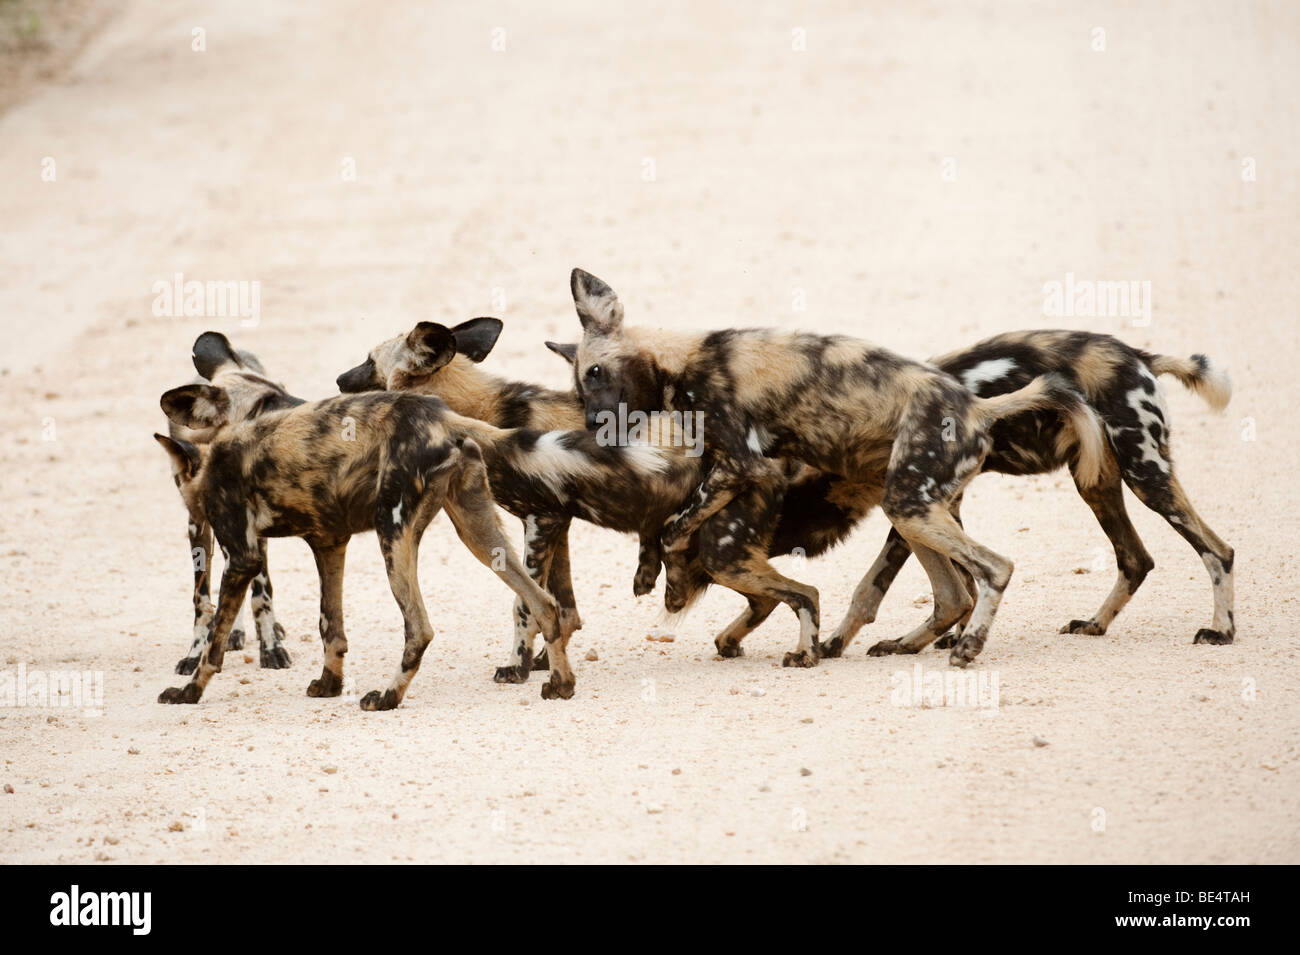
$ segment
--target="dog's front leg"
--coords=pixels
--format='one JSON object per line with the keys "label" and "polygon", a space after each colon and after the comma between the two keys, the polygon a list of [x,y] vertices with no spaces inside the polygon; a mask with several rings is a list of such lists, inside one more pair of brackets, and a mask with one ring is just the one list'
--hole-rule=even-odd
{"label": "dog's front leg", "polygon": [[215,611],[210,599],[210,578],[213,549],[213,539],[211,529],[206,521],[198,522],[192,517],[188,526],[190,553],[194,582],[193,600],[194,618],[192,641],[187,654],[175,665],[175,672],[184,676],[193,673],[205,647],[210,639]]}
{"label": "dog's front leg", "polygon": [[688,552],[691,537],[704,522],[728,504],[743,490],[755,483],[764,483],[774,477],[781,479],[766,459],[754,457],[719,461],[709,472],[685,505],[665,523],[661,538],[666,585],[665,606],[670,613],[680,612],[685,607],[691,592]]}
{"label": "dog's front leg", "polygon": [[276,669],[287,668],[291,665],[291,659],[283,643],[285,632],[283,627],[276,621],[272,604],[272,589],[267,558],[267,543],[265,538],[259,538],[258,545],[262,569],[253,579],[251,586],[251,599],[252,611],[259,642],[260,668]]}
{"label": "dog's front leg", "polygon": [[343,659],[348,647],[344,626],[342,606],[344,567],[348,540],[311,543],[313,554],[317,567],[321,594],[319,627],[324,651],[324,662],[321,676],[308,686],[307,695],[313,697],[337,697],[343,692]]}
{"label": "dog's front leg", "polygon": [[181,687],[170,687],[159,695],[158,702],[171,704],[184,703],[197,703],[213,674],[222,669],[226,641],[234,623],[250,582],[260,569],[260,559],[255,550],[226,548],[226,560],[222,578],[218,605],[210,640],[206,646],[190,681]]}
{"label": "dog's front leg", "polygon": [[[543,665],[537,666],[538,660],[534,658],[534,640],[539,630],[539,626],[522,596],[517,596],[513,608],[514,631],[511,638],[508,663],[496,669],[494,682],[518,684],[526,682],[532,669],[547,669],[544,650],[542,655]],[[530,578],[540,586],[544,586],[548,579],[556,550],[557,539],[563,539],[567,532],[569,521],[529,515],[525,519],[524,566]]]}

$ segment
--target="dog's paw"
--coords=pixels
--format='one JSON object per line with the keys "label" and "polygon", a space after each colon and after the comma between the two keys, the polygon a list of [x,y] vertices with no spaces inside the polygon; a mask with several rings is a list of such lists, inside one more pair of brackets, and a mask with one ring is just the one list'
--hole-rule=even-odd
{"label": "dog's paw", "polygon": [[343,687],[341,677],[325,669],[320,677],[311,681],[306,692],[309,697],[336,697],[341,695]]}
{"label": "dog's paw", "polygon": [[230,631],[226,641],[226,649],[233,650],[238,650],[243,648],[245,644],[245,633],[243,629],[239,628],[235,628]]}
{"label": "dog's paw", "polygon": [[933,644],[936,649],[949,649],[955,646],[960,638],[959,631],[954,630],[950,630],[937,639]]}
{"label": "dog's paw", "polygon": [[395,690],[389,689],[382,692],[375,690],[365,694],[360,701],[361,709],[367,711],[378,711],[391,710],[397,707],[399,702]]}
{"label": "dog's paw", "polygon": [[560,680],[557,673],[552,672],[550,679],[541,687],[541,697],[546,700],[555,699],[571,699],[574,694],[574,682]]}
{"label": "dog's paw", "polygon": [[264,669],[283,669],[291,667],[291,659],[286,648],[278,642],[269,648],[265,647],[259,647],[260,655],[260,667]]}
{"label": "dog's paw", "polygon": [[548,671],[550,668],[547,651],[544,649],[534,657],[531,666],[531,670],[536,671]]}
{"label": "dog's paw", "polygon": [[918,653],[918,648],[904,645],[900,639],[879,641],[868,649],[868,656],[881,656],[899,654],[909,655]]}
{"label": "dog's paw", "polygon": [[1216,630],[1205,628],[1201,628],[1195,635],[1193,642],[1195,644],[1227,645],[1233,643],[1235,637],[1231,634],[1227,634]]}
{"label": "dog's paw", "polygon": [[195,656],[181,659],[174,668],[174,672],[181,675],[187,675],[192,674],[196,669],[201,656]]}
{"label": "dog's paw", "polygon": [[179,687],[170,687],[164,690],[158,697],[158,702],[165,704],[193,704],[199,700],[203,691],[196,683],[191,682]]}
{"label": "dog's paw", "polygon": [[833,659],[840,658],[844,651],[844,640],[840,637],[832,637],[830,640],[822,644],[819,649],[819,654],[822,659]]}
{"label": "dog's paw", "polygon": [[1106,629],[1092,620],[1083,620],[1075,619],[1061,627],[1059,633],[1064,634],[1077,634],[1084,635],[1101,636],[1105,634]]}
{"label": "dog's paw", "polygon": [[782,667],[809,668],[817,666],[819,662],[817,649],[812,650],[799,650],[788,652],[783,656]]}
{"label": "dog's paw", "polygon": [[964,635],[952,650],[949,659],[950,665],[960,668],[964,668],[981,652],[984,641],[972,635]]}
{"label": "dog's paw", "polygon": [[493,678],[494,682],[500,684],[522,684],[528,681],[530,671],[519,665],[497,667]]}
{"label": "dog's paw", "polygon": [[717,654],[721,657],[727,659],[739,658],[744,656],[744,650],[743,646],[737,643],[727,643],[715,642]]}

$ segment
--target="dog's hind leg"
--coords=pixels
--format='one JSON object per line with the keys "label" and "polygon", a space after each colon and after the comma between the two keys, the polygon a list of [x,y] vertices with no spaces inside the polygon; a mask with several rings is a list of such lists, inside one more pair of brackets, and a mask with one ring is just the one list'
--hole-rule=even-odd
{"label": "dog's hind leg", "polygon": [[267,557],[267,541],[261,537],[258,543],[262,569],[252,580],[250,598],[255,627],[259,638],[260,668],[277,669],[288,668],[291,664],[291,659],[283,643],[285,632],[282,626],[276,621],[272,604],[272,588]]}
{"label": "dog's hind leg", "polygon": [[[572,584],[568,534],[569,522],[565,522],[564,532],[558,536],[547,577],[546,589],[556,599],[561,619],[561,628],[570,635],[582,627],[582,621],[577,608]],[[545,647],[541,652],[534,657],[533,670],[549,670],[549,661]]]}
{"label": "dog's hind leg", "polygon": [[543,699],[572,698],[575,682],[566,651],[569,633],[564,630],[556,601],[531,578],[506,540],[496,513],[480,451],[474,441],[466,440],[462,447],[464,461],[459,478],[449,488],[445,508],[460,538],[477,558],[501,578],[524,602],[530,614],[537,622],[546,641],[551,678],[541,689]]}
{"label": "dog's hind leg", "polygon": [[916,555],[931,582],[934,598],[931,614],[924,624],[898,639],[882,641],[869,648],[868,655],[877,656],[897,653],[908,654],[916,653],[938,639],[952,626],[968,616],[974,603],[961,577],[949,559],[926,546],[914,541],[910,548]]}
{"label": "dog's hind leg", "polygon": [[843,619],[830,636],[822,645],[821,654],[823,658],[838,658],[846,650],[862,627],[874,621],[880,604],[896,576],[911,555],[911,548],[897,530],[892,527],[880,553],[871,567],[855,589],[850,605]]}
{"label": "dog's hind leg", "polygon": [[194,583],[193,597],[194,615],[192,642],[186,655],[175,665],[174,672],[185,675],[193,673],[210,638],[216,609],[210,601],[211,564],[214,551],[212,531],[208,523],[195,523],[192,519],[188,526],[190,553]]}
{"label": "dog's hind leg", "polygon": [[337,697],[343,692],[343,660],[348,648],[342,609],[343,582],[347,543],[346,539],[340,542],[310,542],[318,573],[320,589],[320,611],[319,626],[324,652],[324,663],[320,677],[312,681],[307,690],[307,695],[313,697]]}
{"label": "dog's hind leg", "polygon": [[[532,669],[548,669],[548,662],[543,650],[540,667],[533,651],[535,638],[540,628],[522,597],[516,596],[512,614],[514,628],[511,640],[509,662],[504,666],[498,667],[494,675],[494,682],[518,684],[526,682]],[[540,585],[544,585],[549,579],[560,541],[567,540],[568,519],[555,519],[530,515],[525,519],[524,566],[529,576]]]}
{"label": "dog's hind leg", "polygon": [[388,687],[383,691],[373,690],[364,695],[360,702],[361,709],[369,711],[391,710],[400,704],[419,668],[424,654],[434,635],[418,585],[418,549],[422,528],[409,524],[403,526],[399,518],[377,528],[391,590],[402,612],[404,624],[404,645],[400,665]]}
{"label": "dog's hind leg", "polygon": [[1235,637],[1233,564],[1234,552],[1196,513],[1177,479],[1171,472],[1161,480],[1138,483],[1130,479],[1130,487],[1144,504],[1161,515],[1193,548],[1205,564],[1212,583],[1214,599],[1214,614],[1210,627],[1197,630],[1192,643],[1231,644]]}
{"label": "dog's hind leg", "polygon": [[1076,480],[1079,494],[1091,509],[1114,549],[1118,573],[1117,579],[1109,595],[1094,616],[1087,620],[1075,619],[1061,627],[1060,633],[1103,635],[1113,620],[1131,598],[1155,564],[1129,519],[1123,497],[1123,487],[1116,463],[1112,455],[1108,453],[1099,480],[1094,486],[1084,487]]}
{"label": "dog's hind leg", "polygon": [[222,671],[226,639],[232,627],[251,580],[260,567],[256,551],[245,553],[230,553],[224,567],[217,609],[213,624],[210,641],[204,646],[204,650],[191,678],[184,686],[167,688],[158,696],[158,702],[169,704],[197,704],[214,673]]}
{"label": "dog's hind leg", "polygon": [[[916,551],[923,546],[964,567],[974,579],[976,591],[975,603],[961,637],[950,653],[950,664],[964,667],[981,651],[1002,596],[1014,569],[1011,561],[974,541],[964,532],[951,512],[944,505],[934,504],[924,513],[887,513],[891,520]],[[934,611],[930,620],[935,621],[960,607],[945,627],[960,620],[966,614],[969,595],[955,569],[939,570],[933,563],[926,569],[936,590]],[[923,627],[899,641],[887,641],[872,648],[873,652],[915,652],[910,648],[927,628]],[[944,581],[949,609],[943,608],[944,596],[937,585]]]}

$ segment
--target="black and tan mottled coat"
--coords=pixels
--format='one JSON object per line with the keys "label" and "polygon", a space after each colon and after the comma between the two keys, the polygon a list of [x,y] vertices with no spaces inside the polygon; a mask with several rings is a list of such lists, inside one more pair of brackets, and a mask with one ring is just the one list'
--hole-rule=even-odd
{"label": "black and tan mottled coat", "polygon": [[[192,360],[201,377],[193,383],[202,383],[220,375],[231,398],[232,420],[241,420],[278,407],[304,403],[301,399],[291,396],[278,384],[268,393],[265,385],[271,383],[258,359],[249,352],[234,349],[226,337],[218,332],[205,332],[196,339],[192,352]],[[210,584],[214,552],[212,531],[206,521],[189,520],[188,531],[193,587],[194,624],[190,646],[175,668],[176,673],[184,675],[193,672],[211,636],[215,610],[210,598]],[[292,661],[284,644],[285,630],[276,619],[273,607],[273,595],[265,540],[259,542],[263,567],[250,584],[253,623],[259,644],[259,663],[262,668],[277,669],[290,667]],[[230,633],[227,643],[229,649],[240,649],[245,643],[244,608],[241,604],[236,624]],[[174,439],[193,443],[197,435],[173,422],[169,422],[169,434]]]}
{"label": "black and tan mottled coat", "polygon": [[[782,469],[772,458],[793,459],[848,483],[838,489],[864,504],[879,505],[922,564],[934,589],[934,609],[928,622],[900,639],[878,643],[872,653],[917,652],[958,622],[966,623],[949,659],[963,667],[981,651],[1012,570],[1012,562],[969,538],[956,515],[963,490],[993,449],[991,427],[1029,411],[1050,409],[1065,419],[1057,438],[1059,454],[1071,463],[1082,486],[1097,484],[1105,445],[1096,415],[1064,378],[1040,375],[1017,390],[989,398],[978,398],[953,377],[928,363],[912,361],[857,339],[752,329],[676,334],[624,326],[622,305],[610,287],[582,270],[574,270],[571,286],[584,334],[575,357],[575,379],[590,426],[617,409],[705,414],[706,474],[697,491],[664,528],[669,610],[689,598],[690,578],[684,554],[696,529],[740,492],[752,491],[776,500],[784,489]],[[751,562],[736,582],[763,601],[759,613],[781,601],[791,606],[800,622],[800,646],[785,657],[785,665],[812,666],[819,658],[817,591],[775,573],[747,543],[753,529],[740,524],[719,561],[739,568],[742,555]]]}
{"label": "black and tan mottled coat", "polygon": [[[208,520],[226,558],[212,638],[189,684],[162,692],[160,703],[195,703],[222,664],[226,638],[248,585],[262,568],[260,538],[298,536],[312,548],[321,582],[320,630],[325,654],[323,673],[307,688],[310,696],[339,696],[343,687],[343,657],[348,648],[341,611],[344,558],[351,535],[371,530],[377,533],[391,588],[405,620],[405,644],[400,666],[388,688],[364,694],[360,705],[367,710],[391,709],[400,703],[433,635],[417,581],[418,546],[425,528],[439,510],[445,510],[467,548],[513,589],[536,619],[549,647],[553,681],[543,688],[543,696],[572,694],[572,680],[555,601],[533,582],[506,541],[495,512],[480,448],[458,418],[437,398],[397,393],[346,395],[232,421],[232,397],[219,374],[210,385],[190,385],[167,392],[160,403],[168,417],[207,443],[203,448],[157,434],[168,453],[191,515]],[[564,466],[565,452],[546,455],[546,475]],[[264,401],[274,398],[274,386],[267,382]]]}

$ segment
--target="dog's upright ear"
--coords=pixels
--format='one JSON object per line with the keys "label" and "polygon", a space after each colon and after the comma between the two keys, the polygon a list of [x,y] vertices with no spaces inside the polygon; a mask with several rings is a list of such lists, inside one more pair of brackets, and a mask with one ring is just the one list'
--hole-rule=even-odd
{"label": "dog's upright ear", "polygon": [[224,389],[208,385],[192,384],[172,389],[162,395],[160,405],[164,413],[172,423],[199,433],[205,433],[220,427],[227,422],[230,409],[230,400]]}
{"label": "dog's upright ear", "polygon": [[578,315],[584,331],[590,335],[606,336],[614,334],[621,330],[623,319],[623,308],[615,292],[602,280],[576,267],[571,274],[571,290]]}
{"label": "dog's upright ear", "polygon": [[409,390],[429,378],[453,359],[456,352],[455,340],[450,330],[440,323],[421,322],[407,334],[405,341],[405,349],[401,349],[396,363],[389,372],[384,386],[389,390]]}
{"label": "dog's upright ear", "polygon": [[455,352],[464,355],[475,363],[481,362],[490,353],[502,331],[503,323],[499,319],[491,317],[477,317],[462,323],[450,329],[455,341]]}
{"label": "dog's upright ear", "polygon": [[456,351],[455,339],[450,330],[440,323],[428,322],[420,322],[407,336],[406,341],[408,352],[406,363],[411,371],[419,370],[430,372],[445,365],[452,360]]}
{"label": "dog's upright ear", "polygon": [[197,338],[192,349],[192,361],[199,374],[210,381],[223,366],[230,365],[243,368],[243,362],[225,335],[218,332],[206,331]]}
{"label": "dog's upright ear", "polygon": [[179,486],[191,480],[200,468],[200,452],[194,444],[155,433],[154,438],[168,454],[174,478]]}
{"label": "dog's upright ear", "polygon": [[558,343],[550,341],[545,342],[546,347],[554,353],[562,357],[571,365],[575,363],[578,349],[578,345],[574,344]]}

